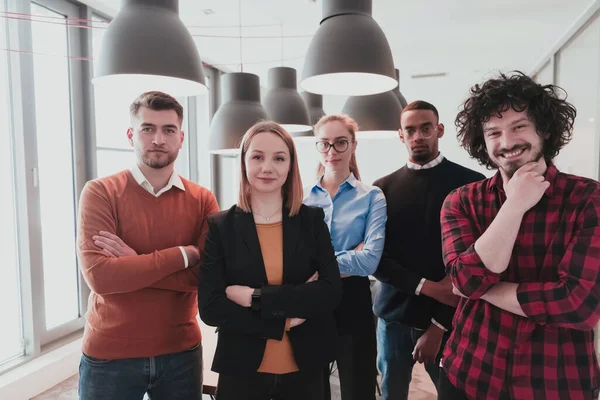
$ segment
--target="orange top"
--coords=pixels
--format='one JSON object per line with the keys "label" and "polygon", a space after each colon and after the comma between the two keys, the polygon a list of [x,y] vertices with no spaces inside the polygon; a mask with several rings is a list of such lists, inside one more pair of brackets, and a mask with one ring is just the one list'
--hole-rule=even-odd
{"label": "orange top", "polygon": [[[281,285],[283,280],[283,224],[281,222],[270,224],[256,224],[257,231],[266,272],[269,285]],[[282,340],[268,339],[266,345],[262,361],[258,371],[263,373],[282,374],[300,371],[299,370],[294,357],[292,347],[286,332],[284,332]],[[289,319],[286,323],[286,330],[289,330]]]}
{"label": "orange top", "polygon": [[[88,182],[82,191],[79,204],[78,243],[79,263],[84,277],[91,290],[88,306],[82,352],[93,357],[104,359],[114,359],[155,356],[183,351],[191,348],[202,340],[197,319],[197,284],[199,264],[186,269],[182,253],[178,246],[195,245],[203,248],[208,226],[206,220],[208,215],[218,211],[218,205],[214,196],[209,190],[182,178],[185,190],[174,187],[156,198],[136,182],[129,170]],[[138,256],[108,257],[95,245],[92,237],[100,231],[107,231],[116,235],[137,252]]]}

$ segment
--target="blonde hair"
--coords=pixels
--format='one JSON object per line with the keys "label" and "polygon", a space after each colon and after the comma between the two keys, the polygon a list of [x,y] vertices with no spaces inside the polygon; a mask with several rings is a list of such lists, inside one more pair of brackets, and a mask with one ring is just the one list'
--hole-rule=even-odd
{"label": "blonde hair", "polygon": [[[350,134],[352,140],[356,141],[356,133],[358,130],[358,125],[354,119],[344,114],[333,114],[324,116],[314,125],[313,130],[316,136],[319,129],[320,129],[328,123],[337,121],[342,123]],[[350,171],[354,175],[356,179],[361,180],[360,175],[355,154],[353,153],[350,159],[349,167]],[[323,165],[319,162],[317,169],[317,176],[319,177],[323,176],[325,171]]]}
{"label": "blonde hair", "polygon": [[245,163],[245,158],[248,150],[253,139],[257,134],[266,132],[278,135],[286,143],[290,156],[290,167],[286,181],[282,187],[282,191],[284,206],[288,208],[290,217],[298,214],[303,200],[303,189],[297,159],[297,153],[294,142],[290,134],[281,126],[275,122],[271,121],[260,121],[247,130],[242,139],[240,144],[241,156],[241,168],[240,187],[237,206],[246,212],[251,212],[250,200],[251,190],[250,184],[247,177],[247,173]]}

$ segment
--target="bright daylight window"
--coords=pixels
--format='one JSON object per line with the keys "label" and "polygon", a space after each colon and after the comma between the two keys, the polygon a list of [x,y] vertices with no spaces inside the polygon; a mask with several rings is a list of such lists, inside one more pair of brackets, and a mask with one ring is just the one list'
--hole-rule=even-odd
{"label": "bright daylight window", "polygon": [[[21,356],[24,352],[22,326],[22,317],[20,299],[19,265],[16,214],[13,143],[10,112],[11,106],[9,86],[7,51],[0,51],[0,139],[2,143],[0,147],[0,198],[0,249],[2,256],[2,263],[0,267],[0,315],[2,319],[2,340],[0,340],[0,364],[15,357]],[[7,48],[5,19],[0,18],[0,48]],[[6,11],[4,0],[0,0],[0,11]]]}
{"label": "bright daylight window", "polygon": [[[38,160],[43,258],[45,313],[46,329],[51,329],[79,317],[78,271],[76,258],[75,225],[76,212],[75,203],[76,190],[74,180],[70,77],[67,26],[60,24],[32,23],[33,52],[37,54],[49,54],[53,56],[33,55],[34,74]],[[66,17],[39,5],[31,3],[31,11],[33,15],[65,19]]]}

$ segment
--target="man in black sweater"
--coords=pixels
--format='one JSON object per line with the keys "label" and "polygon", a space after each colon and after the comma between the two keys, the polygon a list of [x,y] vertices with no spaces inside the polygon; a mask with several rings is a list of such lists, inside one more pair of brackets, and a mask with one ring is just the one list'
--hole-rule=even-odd
{"label": "man in black sweater", "polygon": [[438,111],[432,104],[422,101],[415,101],[404,107],[401,117],[400,141],[406,145],[410,161],[406,165],[393,173],[378,180],[373,184],[382,189],[388,202],[386,237],[383,257],[374,276],[378,279],[375,290],[374,312],[379,318],[377,331],[378,351],[378,366],[382,374],[383,400],[407,400],[413,366],[415,362],[425,363],[426,370],[437,387],[441,354],[452,327],[452,321],[458,297],[452,294],[452,285],[445,273],[441,247],[440,213],[443,201],[452,190],[469,183],[484,179],[484,175],[454,163],[444,158],[438,150],[438,140],[444,135],[444,126],[439,121]]}

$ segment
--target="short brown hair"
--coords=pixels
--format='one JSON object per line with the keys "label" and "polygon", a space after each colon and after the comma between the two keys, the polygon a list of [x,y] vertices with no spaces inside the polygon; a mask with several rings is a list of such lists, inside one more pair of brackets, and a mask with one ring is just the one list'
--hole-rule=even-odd
{"label": "short brown hair", "polygon": [[175,98],[163,92],[157,91],[150,91],[141,94],[134,100],[130,107],[130,113],[131,117],[137,116],[141,107],[145,107],[155,111],[172,110],[176,111],[180,124],[183,120],[183,107]]}
{"label": "short brown hair", "polygon": [[284,205],[289,211],[289,216],[294,216],[299,212],[303,199],[303,189],[297,159],[297,153],[294,142],[290,134],[280,125],[272,121],[260,121],[247,130],[242,139],[240,144],[241,156],[241,166],[240,187],[237,205],[246,212],[251,212],[250,199],[250,184],[247,178],[247,173],[245,163],[245,158],[250,145],[253,139],[257,134],[265,132],[273,133],[277,135],[284,141],[288,148],[290,155],[290,167],[287,178],[282,188]]}
{"label": "short brown hair", "polygon": [[[324,116],[314,125],[313,130],[316,136],[318,130],[328,123],[336,121],[341,122],[345,127],[349,133],[354,142],[356,139],[356,132],[359,130],[358,125],[354,119],[345,114],[332,114]],[[351,172],[357,180],[361,180],[355,153],[351,156],[349,168]],[[320,162],[317,167],[317,174],[320,178],[324,173],[324,167]]]}

